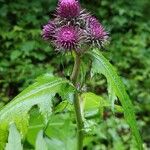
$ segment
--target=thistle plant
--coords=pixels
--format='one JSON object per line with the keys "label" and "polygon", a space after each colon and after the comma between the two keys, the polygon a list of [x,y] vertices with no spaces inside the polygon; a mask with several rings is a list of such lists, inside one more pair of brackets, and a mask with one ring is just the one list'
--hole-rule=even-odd
{"label": "thistle plant", "polygon": [[[106,100],[102,100],[103,98],[99,96],[95,96],[94,93],[90,94],[82,90],[83,88],[83,84],[81,84],[81,80],[80,75],[82,62],[88,58],[88,64],[91,63],[93,64],[88,66],[89,70],[84,71],[86,75],[89,71],[90,73],[99,75],[102,74],[106,77],[108,84],[108,92],[110,100],[114,101],[113,97],[117,97],[121,104],[120,106],[123,110],[125,118],[130,127],[135,139],[137,143],[137,148],[141,150],[142,148],[142,143],[141,139],[136,122],[133,105],[132,104],[129,97],[126,92],[125,88],[122,81],[116,72],[114,68],[104,56],[102,51],[109,42],[109,35],[101,23],[91,13],[86,10],[82,8],[78,0],[59,0],[56,12],[53,19],[43,26],[42,34],[42,38],[48,42],[56,50],[53,52],[58,51],[57,55],[62,52],[64,53],[68,53],[73,56],[74,60],[74,65],[72,71],[70,75],[70,79],[62,78],[47,74],[38,78],[34,84],[30,86],[22,92],[3,108],[0,112],[0,150],[7,149],[5,150],[10,150],[10,146],[12,142],[12,132],[15,132],[19,140],[17,140],[19,149],[22,149],[21,141],[20,138],[24,138],[28,131],[29,123],[29,119],[30,115],[29,112],[33,106],[38,105],[40,112],[44,117],[45,128],[39,132],[37,139],[36,145],[36,149],[40,149],[40,141],[43,146],[44,150],[48,149],[45,141],[43,135],[49,125],[49,121],[52,115],[55,115],[55,111],[54,107],[53,102],[56,98],[56,93],[60,96],[62,101],[66,100],[69,104],[74,106],[72,109],[75,115],[76,121],[76,147],[70,147],[70,149],[82,150],[84,145],[84,137],[88,134],[86,130],[85,125],[87,118],[85,112],[88,107],[93,108],[98,108],[98,111],[101,107],[105,106]],[[70,94],[74,98],[70,101]],[[90,96],[91,100],[87,101]],[[111,104],[106,106],[111,107]],[[22,135],[20,137],[19,131]],[[9,138],[8,135],[8,129],[9,131]],[[84,76],[84,77],[86,81],[86,76]],[[8,137],[8,143],[6,143]],[[92,106],[92,102],[94,103]]]}

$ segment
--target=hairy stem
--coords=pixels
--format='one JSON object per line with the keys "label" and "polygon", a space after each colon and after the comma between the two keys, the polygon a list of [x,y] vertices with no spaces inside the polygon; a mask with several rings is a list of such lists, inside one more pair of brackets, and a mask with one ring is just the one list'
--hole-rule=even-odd
{"label": "hairy stem", "polygon": [[75,58],[74,67],[70,78],[73,83],[76,84],[76,83],[78,76],[80,68],[80,62],[81,64],[80,55],[79,54],[75,52]]}
{"label": "hairy stem", "polygon": [[76,115],[77,129],[77,150],[82,150],[83,148],[83,140],[84,136],[83,129],[83,122],[81,112],[80,104],[79,100],[78,95],[79,94],[75,93],[74,98],[74,106]]}
{"label": "hairy stem", "polygon": [[[83,140],[84,136],[83,129],[83,123],[81,111],[80,101],[79,100],[78,94],[77,91],[74,95],[74,106],[76,115],[77,129],[77,150],[82,150],[83,148]],[[75,85],[76,85],[78,76],[79,75],[80,67],[81,59],[80,61],[80,56],[79,54],[75,52],[75,59],[73,71],[71,76],[71,80],[74,84]]]}

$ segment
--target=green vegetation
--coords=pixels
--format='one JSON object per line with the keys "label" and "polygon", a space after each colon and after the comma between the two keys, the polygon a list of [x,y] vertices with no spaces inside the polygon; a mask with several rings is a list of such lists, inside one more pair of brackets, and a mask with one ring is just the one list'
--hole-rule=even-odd
{"label": "green vegetation", "polygon": [[[76,126],[75,122],[74,109],[72,105],[75,88],[68,80],[57,77],[56,76],[69,78],[72,71],[73,63],[73,58],[71,54],[67,54],[54,52],[54,49],[42,40],[41,35],[42,26],[51,18],[57,3],[57,0],[34,0],[30,1],[8,0],[1,0],[0,5],[0,99],[0,150],[6,145],[6,150],[10,150],[14,146],[16,150],[31,150],[35,148],[37,150],[76,150]],[[90,150],[125,150],[129,149],[134,150],[140,149],[142,144],[138,130],[139,128],[143,143],[144,150],[150,149],[150,131],[149,127],[150,119],[150,54],[150,22],[149,18],[150,14],[149,8],[150,4],[149,0],[137,0],[133,1],[117,0],[115,2],[111,0],[81,0],[82,5],[93,13],[102,23],[109,30],[111,39],[110,44],[104,51],[100,53],[96,50],[88,51],[82,60],[79,78],[83,85],[82,94],[79,96],[83,103],[82,109],[84,118],[85,133],[84,142],[85,149]],[[121,77],[121,80],[116,73],[117,71]],[[89,66],[93,67],[90,73]],[[88,60],[93,59],[93,64]],[[130,99],[134,105],[133,109]],[[9,124],[13,121],[16,124]],[[123,87],[122,80],[125,85]]]}

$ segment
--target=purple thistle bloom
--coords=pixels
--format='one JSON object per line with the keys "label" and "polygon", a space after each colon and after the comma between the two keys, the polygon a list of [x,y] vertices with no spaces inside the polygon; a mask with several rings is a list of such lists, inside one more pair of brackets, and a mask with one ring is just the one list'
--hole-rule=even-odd
{"label": "purple thistle bloom", "polygon": [[62,18],[71,19],[76,17],[79,16],[80,12],[80,6],[78,1],[76,0],[60,0],[58,4],[57,12],[57,16],[58,15]]}
{"label": "purple thistle bloom", "polygon": [[46,40],[50,40],[54,39],[55,30],[56,28],[56,23],[55,25],[54,21],[49,21],[48,24],[43,26],[42,35],[43,39]]}
{"label": "purple thistle bloom", "polygon": [[56,14],[54,20],[50,21],[47,25],[43,26],[43,29],[42,36],[44,40],[48,41],[55,46],[58,51],[64,50],[68,51],[75,50],[78,52],[81,52],[88,48],[92,45],[95,47],[104,48],[105,44],[108,42],[108,38],[109,38],[108,34],[103,27],[95,17],[92,17],[90,13],[84,9],[80,8],[79,0],[59,0]]}
{"label": "purple thistle bloom", "polygon": [[67,25],[60,27],[56,32],[55,37],[56,39],[54,43],[56,45],[56,49],[60,51],[61,50],[77,50],[78,52],[78,49],[81,43],[82,33],[79,28],[72,26]]}
{"label": "purple thistle bloom", "polygon": [[103,49],[103,47],[107,42],[109,37],[107,32],[105,31],[103,27],[95,17],[90,17],[87,19],[86,32],[88,38],[88,42],[89,40],[95,47],[95,45],[101,48],[102,47]]}

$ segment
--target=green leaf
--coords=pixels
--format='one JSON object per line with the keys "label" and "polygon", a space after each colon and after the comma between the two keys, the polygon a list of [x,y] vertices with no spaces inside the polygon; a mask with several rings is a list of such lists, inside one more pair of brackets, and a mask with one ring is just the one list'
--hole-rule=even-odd
{"label": "green leaf", "polygon": [[121,103],[124,110],[124,114],[126,119],[128,123],[129,124],[137,143],[138,148],[141,150],[143,149],[142,146],[142,142],[140,134],[138,130],[138,129],[135,116],[134,109],[134,108],[128,95],[126,92],[124,85],[122,81],[118,75],[117,74],[114,68],[104,56],[96,49],[92,50],[94,51],[90,51],[87,53],[91,55],[89,56],[92,56],[93,62],[92,68],[93,72],[97,73],[102,74],[105,76],[106,76],[108,83],[112,88],[114,91],[114,92],[119,99]]}
{"label": "green leaf", "polygon": [[71,139],[68,139],[65,144],[64,141],[59,140],[61,139],[54,138],[52,138],[48,139],[50,138],[45,138],[46,142],[48,146],[48,149],[51,150],[71,150],[69,149],[74,150],[76,150],[76,144],[75,146],[76,141]]}
{"label": "green leaf", "polygon": [[71,113],[62,113],[60,114],[52,115],[47,128],[45,132],[46,136],[50,138],[49,139],[47,138],[46,140],[49,150],[71,150],[69,149],[74,150],[76,149],[76,127],[73,121],[75,119],[69,114]]}
{"label": "green leaf", "polygon": [[98,107],[102,107],[109,106],[109,105],[108,101],[104,100],[101,96],[97,96],[97,95],[91,92],[87,92],[89,93],[84,93],[81,95],[83,102],[82,100],[83,104],[83,107],[85,111],[90,111],[100,108]]}
{"label": "green leaf", "polygon": [[43,137],[43,131],[41,130],[38,134],[36,141],[36,143],[35,150],[48,150],[48,149],[45,139]]}
{"label": "green leaf", "polygon": [[[39,110],[36,108],[38,107],[34,108],[31,110],[30,111],[30,115],[29,124],[28,131],[26,135],[26,139],[30,145],[35,146],[36,141],[37,137],[38,134],[40,130],[42,130],[45,126],[44,122],[44,118],[43,118],[42,114],[39,114]],[[51,119],[51,116],[50,117]]]}
{"label": "green leaf", "polygon": [[64,101],[63,101],[56,106],[55,109],[55,113],[57,113],[61,112],[65,110],[69,110],[69,111],[73,110],[73,105],[72,105],[66,100]]}
{"label": "green leaf", "polygon": [[[102,114],[103,112],[104,107],[112,108],[111,107],[111,106],[110,102],[102,97],[91,92],[88,92],[84,93],[81,95],[82,103],[81,102],[83,110],[85,111],[85,115],[88,116],[91,114],[94,115],[98,113],[100,111]],[[120,112],[122,113],[123,112],[122,107],[118,105],[114,105],[115,109],[115,111],[120,113]]]}
{"label": "green leaf", "polygon": [[[48,117],[51,115],[52,111],[52,100],[56,93],[58,93],[61,91],[62,85],[64,88],[65,84],[70,90],[69,82],[68,81],[61,78],[51,76],[47,74],[43,76],[38,78],[36,82],[36,83],[30,86],[22,92],[0,111],[0,150],[3,149],[4,146],[7,139],[8,131],[7,131],[9,123],[12,122],[14,122],[21,133],[23,135],[25,135],[27,132],[28,128],[29,115],[28,113],[31,108],[35,105],[38,105],[39,108],[41,113],[44,117],[45,119],[45,123],[49,122],[48,121]],[[68,90],[67,93],[69,92]]]}
{"label": "green leaf", "polygon": [[66,150],[65,147],[64,143],[60,140],[58,139],[53,138],[49,139],[50,138],[45,138],[47,144],[49,149],[49,150],[53,149],[51,150],[61,150],[59,149],[63,150]]}
{"label": "green leaf", "polygon": [[7,142],[5,150],[23,150],[23,148],[21,144],[21,137],[17,129],[16,128],[15,124],[14,123],[10,125],[9,131],[8,144]]}

